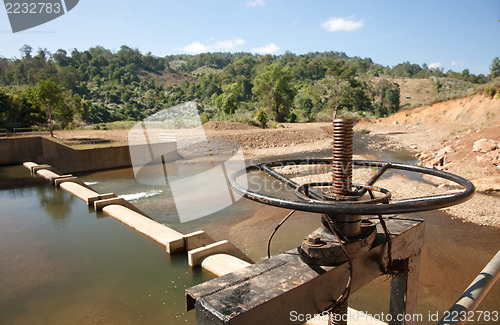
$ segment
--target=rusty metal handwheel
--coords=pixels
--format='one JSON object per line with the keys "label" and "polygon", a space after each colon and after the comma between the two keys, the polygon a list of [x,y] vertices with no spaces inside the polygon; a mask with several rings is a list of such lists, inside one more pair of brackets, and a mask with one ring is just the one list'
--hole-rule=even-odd
{"label": "rusty metal handwheel", "polygon": [[[449,207],[464,202],[473,196],[475,189],[474,185],[465,178],[446,172],[428,168],[391,162],[358,160],[352,160],[352,166],[379,167],[378,172],[364,185],[352,185],[357,189],[349,194],[355,197],[361,197],[368,192],[376,191],[384,194],[382,198],[373,198],[366,200],[340,201],[328,201],[308,189],[317,186],[330,186],[332,183],[312,183],[300,185],[272,169],[274,167],[279,167],[297,165],[332,165],[332,159],[302,159],[300,160],[287,160],[251,165],[232,174],[230,178],[230,184],[237,192],[249,199],[262,203],[283,208],[312,212],[328,214],[359,215],[382,215],[426,211]],[[463,187],[462,191],[454,193],[405,199],[389,202],[390,192],[372,185],[389,169],[401,170],[431,175],[451,181]],[[242,187],[237,183],[237,177],[252,171],[263,171],[293,189],[300,200],[289,200],[249,190]]]}

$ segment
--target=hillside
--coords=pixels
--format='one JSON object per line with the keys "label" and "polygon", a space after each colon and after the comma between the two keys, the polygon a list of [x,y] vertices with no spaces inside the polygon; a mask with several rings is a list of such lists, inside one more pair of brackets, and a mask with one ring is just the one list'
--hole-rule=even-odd
{"label": "hillside", "polygon": [[157,57],[123,45],[117,52],[98,46],[81,52],[75,49],[70,53],[61,49],[52,54],[42,48],[32,54],[32,48],[26,45],[21,59],[0,59],[0,128],[33,127],[62,129],[86,126],[118,121],[138,121],[167,108],[190,101],[196,102],[203,121],[231,121],[272,127],[284,122],[328,122],[336,109],[340,115],[361,118],[383,117],[404,109],[468,95],[489,80],[487,76],[470,74],[466,68],[462,73],[451,71],[445,73],[441,70],[404,62],[393,67],[381,66],[369,58],[349,57],[345,53],[332,51],[297,55],[289,52],[278,56],[247,53],[203,53],[196,55],[176,55]]}
{"label": "hillside", "polygon": [[410,110],[401,111],[387,118],[380,120],[386,123],[391,123],[396,122],[402,124],[429,123],[449,123],[457,125],[466,125],[478,127],[483,127],[500,126],[500,99],[497,95],[492,97],[482,94],[477,94],[465,98],[457,99],[426,106],[420,107]]}
{"label": "hillside", "polygon": [[163,70],[165,71],[157,72],[141,71],[139,75],[147,82],[153,80],[156,85],[162,85],[166,87],[179,85],[183,81],[190,83],[196,82],[197,78],[191,75],[182,72]]}

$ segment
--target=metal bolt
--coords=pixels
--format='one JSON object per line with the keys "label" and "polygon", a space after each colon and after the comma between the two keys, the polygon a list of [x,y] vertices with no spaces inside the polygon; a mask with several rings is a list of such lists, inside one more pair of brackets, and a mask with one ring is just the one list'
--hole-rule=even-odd
{"label": "metal bolt", "polygon": [[314,235],[309,235],[307,238],[307,242],[312,245],[321,245],[325,243],[322,240],[320,235],[318,234]]}

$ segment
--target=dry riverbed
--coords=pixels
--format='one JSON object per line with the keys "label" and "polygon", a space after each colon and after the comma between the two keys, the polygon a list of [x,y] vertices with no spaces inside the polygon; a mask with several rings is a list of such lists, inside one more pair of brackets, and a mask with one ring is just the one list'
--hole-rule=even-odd
{"label": "dry riverbed", "polygon": [[[381,151],[386,149],[411,151],[418,154],[421,165],[441,169],[469,179],[476,185],[478,191],[472,199],[462,204],[450,208],[442,209],[453,217],[469,222],[500,228],[500,198],[498,194],[500,189],[500,149],[498,145],[500,138],[500,128],[494,127],[477,129],[473,127],[454,124],[440,123],[423,124],[419,122],[413,124],[379,123],[362,122],[355,126],[355,131],[365,134],[371,148]],[[235,139],[240,143],[246,158],[270,157],[286,155],[296,155],[326,150],[331,148],[331,123],[281,124],[277,129],[263,129],[239,123],[219,122],[209,122],[204,125],[205,134],[210,137]],[[376,183],[392,191],[394,198],[424,196],[451,192],[459,189],[448,182],[433,177],[425,179],[429,184],[409,179],[401,175],[394,175]],[[78,139],[97,139],[108,140],[118,143],[126,143],[128,130],[91,130],[87,131],[63,131],[55,133],[58,140],[78,142]],[[483,149],[474,151],[474,144],[483,139],[489,142]],[[368,176],[355,174],[355,182],[361,182]],[[357,158],[374,159],[373,155]],[[329,175],[323,175],[327,180]]]}
{"label": "dry riverbed", "polygon": [[[389,148],[397,150],[412,150],[418,152],[419,163],[423,166],[446,171],[463,177],[472,181],[476,187],[476,193],[473,198],[466,202],[443,210],[453,217],[469,222],[500,228],[500,166],[500,149],[498,145],[500,138],[500,127],[476,128],[469,126],[442,123],[422,124],[418,122],[414,124],[406,124],[366,123],[358,124],[357,129],[369,130],[371,135],[378,141],[372,141],[371,146],[380,149]],[[400,187],[403,192],[411,196],[437,194],[458,191],[460,187],[454,185],[450,182],[429,176],[423,178],[432,185],[409,180],[402,181],[401,176],[397,175],[376,184],[390,188]],[[482,143],[487,143],[482,149],[477,147]],[[385,182],[392,182],[393,184],[382,184]]]}

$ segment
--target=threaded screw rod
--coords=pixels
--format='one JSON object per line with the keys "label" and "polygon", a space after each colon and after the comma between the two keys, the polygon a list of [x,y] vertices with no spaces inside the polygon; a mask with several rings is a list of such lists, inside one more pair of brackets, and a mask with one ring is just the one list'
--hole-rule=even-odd
{"label": "threaded screw rod", "polygon": [[333,140],[332,144],[333,148],[332,167],[332,193],[338,195],[342,195],[346,196],[350,194],[352,183],[352,166],[353,144],[353,119],[335,119],[333,122]]}
{"label": "threaded screw rod", "polygon": [[328,320],[328,325],[347,325],[348,305],[348,301],[347,299],[343,299],[340,303],[340,304],[335,310],[331,311]]}

